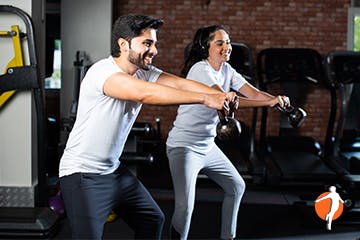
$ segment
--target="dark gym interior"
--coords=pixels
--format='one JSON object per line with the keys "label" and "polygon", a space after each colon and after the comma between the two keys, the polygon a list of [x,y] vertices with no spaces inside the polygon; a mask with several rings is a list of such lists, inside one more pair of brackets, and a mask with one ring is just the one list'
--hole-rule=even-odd
{"label": "dark gym interior", "polygon": [[[253,85],[274,95],[285,94],[290,97],[292,108],[287,109],[265,108],[244,108],[236,112],[235,117],[241,122],[242,134],[232,141],[216,139],[216,143],[228,157],[246,182],[246,190],[239,209],[236,239],[360,239],[360,112],[358,106],[360,95],[360,33],[360,1],[354,0],[320,1],[282,0],[269,1],[261,0],[248,1],[186,0],[167,1],[163,0],[138,1],[112,0],[101,1],[91,0],[72,1],[68,0],[27,0],[23,5],[10,0],[0,0],[0,19],[16,17],[14,21],[0,20],[0,61],[3,73],[0,78],[0,238],[41,239],[71,239],[71,231],[62,200],[58,179],[58,167],[67,139],[75,120],[81,80],[92,63],[110,55],[110,26],[118,16],[130,13],[139,13],[158,17],[165,21],[158,33],[159,53],[153,64],[169,73],[180,74],[185,45],[190,42],[196,29],[210,24],[222,24],[229,30],[233,49],[229,63]],[[163,239],[169,239],[170,221],[174,206],[174,194],[165,147],[166,138],[176,116],[177,106],[144,105],[129,135],[120,161],[129,167],[148,189],[165,214]],[[197,180],[195,206],[188,239],[219,239],[223,193],[220,187],[200,173]],[[330,186],[336,186],[337,191],[345,201],[341,216],[334,220],[332,231],[326,230],[326,222],[317,215],[314,201],[323,193],[328,192]],[[133,232],[118,214],[107,217],[103,239],[134,239]],[[17,116],[18,98],[27,98],[26,92],[31,93],[28,104],[20,105],[30,112],[29,124],[25,124],[22,115]],[[27,162],[14,163],[22,149],[28,150]],[[296,121],[299,114],[307,114],[303,122]],[[19,64],[18,53],[28,60]],[[96,30],[95,23],[100,18],[102,26]],[[15,181],[17,175],[27,183]],[[16,41],[23,45],[22,49],[16,47]],[[6,40],[8,51],[1,46]],[[17,91],[9,96],[5,94],[13,90]],[[24,137],[23,126],[29,133]],[[12,26],[20,24],[20,30]],[[31,140],[24,144],[23,138]]]}

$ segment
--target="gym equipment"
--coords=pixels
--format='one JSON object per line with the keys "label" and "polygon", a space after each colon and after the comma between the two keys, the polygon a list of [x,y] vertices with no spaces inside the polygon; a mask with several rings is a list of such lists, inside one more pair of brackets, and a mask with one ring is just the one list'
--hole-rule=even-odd
{"label": "gym equipment", "polygon": [[285,106],[284,108],[277,105],[276,108],[287,116],[290,123],[294,128],[296,128],[300,127],[305,120],[307,115],[307,113],[301,108],[291,106],[293,105]]}
{"label": "gym equipment", "polygon": [[116,215],[115,211],[111,211],[109,215],[107,216],[106,223],[112,222],[116,220],[117,218],[117,213]]}
{"label": "gym equipment", "polygon": [[[360,159],[360,118],[358,108],[360,89],[360,75],[359,77],[360,56],[359,52],[349,51],[334,51],[328,53],[324,63],[328,79],[332,90],[332,106],[331,110],[332,118],[331,125],[329,125],[327,143],[328,150],[327,154],[337,157],[339,156],[343,157],[345,161],[349,161],[344,165],[349,172],[357,171],[357,169],[351,169],[350,159]],[[335,126],[335,120],[337,112],[337,109],[339,109],[338,123]],[[337,96],[340,97],[340,106],[337,105]],[[331,134],[334,130],[335,128],[335,133]],[[338,95],[335,92],[338,91]]]}
{"label": "gym equipment", "polygon": [[125,144],[123,152],[119,160],[128,165],[147,164],[152,164],[154,160],[153,151],[154,148],[157,143],[158,137],[156,130],[149,123],[145,122],[135,122],[131,130],[127,140]]}
{"label": "gym equipment", "polygon": [[46,162],[46,134],[44,129],[46,125],[45,112],[42,83],[39,74],[32,21],[28,14],[22,10],[13,6],[1,5],[0,11],[17,15],[25,23],[26,33],[19,33],[19,37],[26,37],[28,48],[30,66],[24,66],[8,67],[5,74],[0,76],[0,93],[16,90],[31,90],[33,94],[35,106],[37,127],[37,148],[38,159],[37,163],[38,185],[35,194],[35,208],[7,207],[0,207],[0,236],[13,237],[24,237],[28,236],[35,237],[49,237],[56,229],[58,217],[47,205],[47,195]]}
{"label": "gym equipment", "polygon": [[0,238],[11,239],[15,238],[22,239],[30,238],[33,239],[43,239],[50,237],[57,231],[59,217],[51,209],[42,207],[31,208],[27,207],[1,207],[0,210]]}
{"label": "gym equipment", "polygon": [[[262,183],[264,178],[264,163],[258,159],[258,156],[256,152],[256,140],[257,118],[258,108],[241,109],[242,114],[245,114],[250,117],[250,122],[246,122],[237,118],[241,126],[241,135],[231,140],[221,140],[216,136],[215,141],[219,147],[228,157],[247,183]],[[232,52],[229,60],[229,64],[249,82],[256,87],[259,87],[256,75],[255,66],[253,55],[253,50],[250,45],[240,42],[232,42]]]}
{"label": "gym equipment", "polygon": [[226,140],[230,140],[240,136],[241,132],[241,126],[239,121],[234,118],[234,112],[230,112],[228,116],[227,117],[224,111],[225,110],[218,110],[218,115],[220,120],[217,125],[216,130],[218,139],[223,141]]}
{"label": "gym equipment", "polygon": [[[265,106],[262,110],[260,132],[260,157],[266,164],[266,183],[275,186],[287,186],[300,185],[308,187],[313,186],[322,186],[325,184],[330,184],[336,179],[336,175],[324,162],[323,149],[319,141],[303,134],[298,126],[302,124],[306,117],[309,123],[315,122],[316,113],[308,116],[302,108],[291,107],[288,110],[284,109],[285,114],[278,114]],[[306,48],[270,48],[260,51],[257,57],[257,62],[258,78],[261,89],[274,95],[283,94],[289,96],[291,101],[294,106],[305,105],[305,101],[309,95],[320,89],[328,92],[324,78],[322,59],[321,55],[315,50]],[[327,120],[323,116],[318,116],[323,118],[323,122]]]}
{"label": "gym equipment", "polygon": [[83,79],[87,71],[91,66],[90,62],[87,55],[84,51],[77,51],[76,54],[76,58],[74,62],[75,75],[74,80],[73,98],[70,109],[70,118],[75,119],[76,117],[77,110],[78,104],[79,93],[81,82]]}
{"label": "gym equipment", "polygon": [[58,191],[55,196],[50,197],[48,201],[49,202],[49,206],[58,216],[63,217],[65,214],[65,210],[64,203],[63,203],[61,191]]}
{"label": "gym equipment", "polygon": [[[0,37],[11,37],[12,39],[15,54],[14,55],[13,59],[7,64],[6,69],[10,69],[8,68],[13,67],[23,66],[23,58],[21,48],[20,32],[19,28],[16,24],[15,26],[11,26],[11,31],[1,31],[0,33]],[[12,91],[2,92],[0,95],[0,107],[2,107],[5,103],[15,92],[15,90],[10,90]]]}
{"label": "gym equipment", "polygon": [[[360,116],[358,108],[360,93],[360,53],[353,51],[332,51],[327,54],[324,63],[327,79],[331,89],[332,104],[331,109],[331,116],[330,123],[327,130],[326,152],[326,160],[329,166],[337,173],[342,189],[344,195],[349,198],[348,200],[353,203],[360,198],[360,190],[359,192],[360,181]],[[340,98],[340,104],[338,104],[338,95]],[[354,207],[355,203],[350,206]],[[339,109],[339,114],[336,113]]]}

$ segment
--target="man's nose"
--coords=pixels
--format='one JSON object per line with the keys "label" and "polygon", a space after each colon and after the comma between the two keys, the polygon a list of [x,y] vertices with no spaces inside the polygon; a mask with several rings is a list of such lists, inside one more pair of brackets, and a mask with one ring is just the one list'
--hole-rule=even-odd
{"label": "man's nose", "polygon": [[154,56],[158,54],[158,51],[156,46],[155,45],[151,47],[150,46],[150,51],[149,52]]}

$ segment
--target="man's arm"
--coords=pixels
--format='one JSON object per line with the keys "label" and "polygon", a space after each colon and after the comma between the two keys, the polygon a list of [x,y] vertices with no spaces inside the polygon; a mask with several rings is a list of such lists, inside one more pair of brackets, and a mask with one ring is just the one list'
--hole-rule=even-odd
{"label": "man's arm", "polygon": [[159,84],[183,90],[193,91],[197,92],[214,93],[219,93],[220,89],[211,87],[193,80],[182,78],[172,74],[163,72],[159,77],[157,81]]}
{"label": "man's arm", "polygon": [[189,79],[182,78],[172,74],[166,72],[161,74],[157,81],[157,83],[167,86],[179,89],[193,91],[205,93],[217,93],[222,92],[226,94],[227,96],[227,100],[224,106],[224,110],[226,111],[226,114],[228,114],[229,106],[229,102],[231,102],[234,98],[236,94],[236,92],[230,92],[226,93],[219,85],[214,85],[210,87],[197,81],[196,81]]}
{"label": "man's arm", "polygon": [[[139,102],[147,104],[166,105],[189,104],[195,104],[193,103],[203,104],[207,106],[218,110],[222,109],[226,101],[226,94],[215,90],[209,91],[208,93],[200,92],[201,86],[196,89],[190,90],[182,90],[182,88],[178,89],[170,85],[148,82],[138,79],[125,73],[116,73],[107,79],[104,84],[103,90],[106,95],[114,98]],[[204,85],[203,89],[209,88]]]}

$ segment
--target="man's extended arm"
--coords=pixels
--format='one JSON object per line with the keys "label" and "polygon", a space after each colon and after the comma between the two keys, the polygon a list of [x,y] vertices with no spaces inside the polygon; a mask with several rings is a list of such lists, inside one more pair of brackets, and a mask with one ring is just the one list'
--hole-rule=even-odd
{"label": "man's extended arm", "polygon": [[[158,81],[154,83],[141,80],[124,73],[116,73],[108,78],[105,82],[103,90],[106,95],[119,99],[140,102],[147,104],[167,105],[186,104],[194,104],[192,103],[204,104],[209,107],[216,109],[222,109],[226,101],[226,94],[201,84],[194,81],[188,81],[193,83],[194,88],[178,87],[182,84],[179,81],[176,85],[164,84],[164,82],[168,82],[172,78],[180,81],[183,78],[174,77],[174,75],[168,75],[167,77],[161,74]],[[188,85],[187,80],[184,80],[184,85]],[[168,80],[164,80],[164,78],[171,78]]]}

